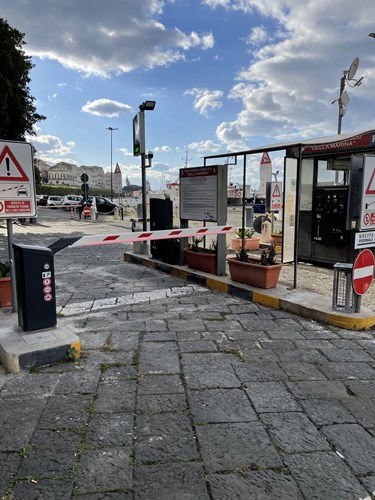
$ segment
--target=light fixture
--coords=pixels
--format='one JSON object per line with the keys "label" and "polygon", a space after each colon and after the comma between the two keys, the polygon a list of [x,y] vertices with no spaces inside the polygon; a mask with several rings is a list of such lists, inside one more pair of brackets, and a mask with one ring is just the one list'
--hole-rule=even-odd
{"label": "light fixture", "polygon": [[156,101],[152,101],[146,100],[148,101],[144,101],[139,107],[140,111],[144,111],[149,110],[151,111],[154,110],[156,103]]}

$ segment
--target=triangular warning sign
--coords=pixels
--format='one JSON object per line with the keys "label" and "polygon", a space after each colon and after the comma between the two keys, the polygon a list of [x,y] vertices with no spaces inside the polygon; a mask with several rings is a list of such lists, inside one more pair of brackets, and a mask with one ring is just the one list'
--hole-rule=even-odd
{"label": "triangular warning sign", "polygon": [[271,164],[271,160],[267,152],[264,152],[260,163],[262,165],[267,164]]}
{"label": "triangular warning sign", "polygon": [[281,195],[280,191],[279,186],[280,185],[276,184],[273,191],[272,196],[273,197],[280,197]]}
{"label": "triangular warning sign", "polygon": [[375,184],[374,180],[375,174],[375,168],[372,173],[371,177],[366,190],[365,194],[370,195],[374,195],[375,193]]}
{"label": "triangular warning sign", "polygon": [[0,181],[30,181],[19,163],[8,146],[5,146],[3,150],[0,155]]}

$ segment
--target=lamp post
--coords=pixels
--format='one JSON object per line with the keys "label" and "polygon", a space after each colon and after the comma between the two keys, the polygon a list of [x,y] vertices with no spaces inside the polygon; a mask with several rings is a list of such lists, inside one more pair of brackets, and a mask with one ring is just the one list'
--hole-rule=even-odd
{"label": "lamp post", "polygon": [[[146,168],[151,166],[151,160],[153,155],[150,151],[146,156],[145,149],[145,138],[144,115],[144,111],[150,111],[154,110],[156,102],[154,101],[144,101],[139,107],[139,122],[140,128],[139,133],[140,145],[140,149],[139,153],[141,156],[142,180],[142,215],[143,231],[147,230],[147,195],[146,172]],[[146,158],[149,159],[149,163],[150,164],[146,165]]]}
{"label": "lamp post", "polygon": [[113,171],[112,152],[112,135],[113,131],[118,130],[118,128],[108,127],[109,128],[105,128],[110,131],[110,158],[111,168],[110,175],[111,173],[110,181],[111,185],[110,188],[111,196],[111,200],[113,200]]}

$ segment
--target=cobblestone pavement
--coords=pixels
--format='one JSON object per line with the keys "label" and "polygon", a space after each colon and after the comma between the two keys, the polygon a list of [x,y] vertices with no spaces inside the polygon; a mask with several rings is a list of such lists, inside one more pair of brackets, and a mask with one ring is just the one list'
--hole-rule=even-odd
{"label": "cobblestone pavement", "polygon": [[[144,267],[126,263],[122,260],[124,245],[61,250],[55,257],[57,300],[62,322],[74,328],[82,340],[83,355],[81,360],[10,375],[0,371],[0,498],[23,500],[32,499],[222,500],[370,499],[375,486],[375,343],[373,331],[354,332],[326,326],[294,315],[247,302]],[[33,244],[49,244],[57,238],[53,233],[36,234],[17,232],[16,241]]]}

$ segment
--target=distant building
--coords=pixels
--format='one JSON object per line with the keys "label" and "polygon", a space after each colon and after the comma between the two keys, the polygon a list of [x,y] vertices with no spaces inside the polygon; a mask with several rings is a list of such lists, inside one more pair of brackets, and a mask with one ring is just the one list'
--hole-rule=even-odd
{"label": "distant building", "polygon": [[48,184],[53,185],[74,186],[78,186],[78,169],[76,165],[63,162],[61,162],[49,168],[48,173]]}
{"label": "distant building", "polygon": [[122,180],[122,172],[117,162],[114,172],[113,177],[113,190],[115,195],[118,195],[122,193],[122,189],[123,185]]}

